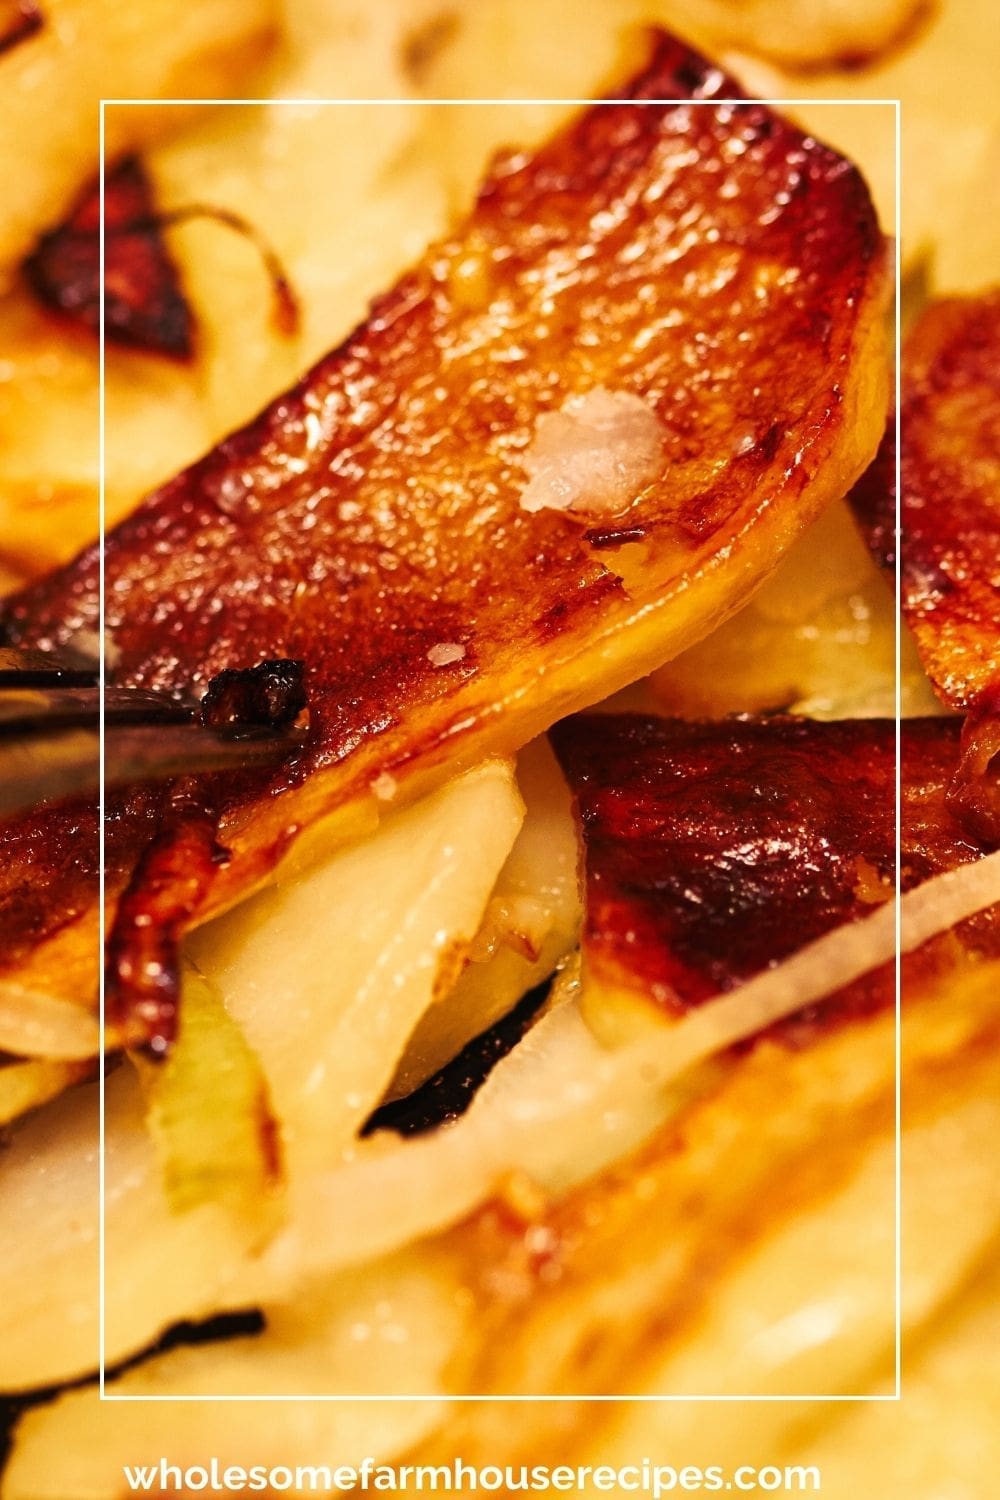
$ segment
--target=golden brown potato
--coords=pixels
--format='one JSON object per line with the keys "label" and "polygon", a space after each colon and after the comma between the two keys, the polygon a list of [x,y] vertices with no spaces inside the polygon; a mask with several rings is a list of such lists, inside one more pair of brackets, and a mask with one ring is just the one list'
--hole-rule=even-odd
{"label": "golden brown potato", "polygon": [[[471,219],[376,306],[368,323],[250,426],[158,493],[107,540],[107,623],[114,639],[116,680],[186,691],[203,689],[216,672],[271,656],[305,659],[314,739],[281,797],[265,786],[222,797],[220,836],[234,856],[224,868],[213,862],[185,924],[223,908],[271,869],[300,829],[330,812],[353,826],[378,774],[392,773],[404,799],[487,753],[514,749],[569,709],[598,699],[669,657],[740,605],[797,534],[853,480],[874,446],[885,406],[882,243],[863,181],[837,157],[762,107],[622,105],[598,106],[536,155],[496,169]],[[64,641],[96,620],[98,565],[93,551],[4,610],[11,640]],[[727,92],[735,86],[682,45],[664,37],[631,91],[637,98]],[[646,455],[618,494],[587,457],[593,400],[632,453],[637,422]],[[128,878],[146,814],[119,817],[108,830],[109,890]],[[546,502],[546,464],[567,464],[583,478],[582,511],[571,518]],[[556,449],[529,475],[544,419]],[[36,847],[25,827],[9,826],[8,849]],[[48,903],[45,882],[36,878],[31,901]]]}

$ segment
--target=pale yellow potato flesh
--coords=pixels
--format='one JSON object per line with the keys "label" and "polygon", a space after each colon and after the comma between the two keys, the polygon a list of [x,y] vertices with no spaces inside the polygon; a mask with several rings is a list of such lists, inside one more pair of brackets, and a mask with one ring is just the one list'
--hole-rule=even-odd
{"label": "pale yellow potato flesh", "polygon": [[[451,985],[463,950],[475,935],[492,888],[519,829],[523,810],[510,766],[495,761],[444,787],[419,805],[391,819],[375,836],[246,905],[205,934],[194,955],[216,983],[262,1065],[280,1127],[286,1177],[302,1184],[308,1168],[333,1165],[384,1092],[416,1019],[432,998],[435,984]],[[0,1244],[0,1286],[19,1287],[18,1294],[0,1296],[0,1391],[70,1379],[92,1369],[97,1342],[97,1091],[94,1085],[69,1095],[16,1128],[0,1172],[0,1214],[25,1230]],[[141,1348],[179,1318],[208,1316],[225,1302],[232,1277],[244,1274],[260,1228],[212,1203],[172,1213],[153,1143],[144,1124],[141,1091],[130,1067],[122,1067],[108,1079],[106,1122],[106,1338],[109,1363]]]}
{"label": "pale yellow potato flesh", "polygon": [[188,939],[188,955],[218,991],[262,1063],[280,1133],[285,1170],[290,1179],[337,1159],[389,1085],[407,1039],[424,1014],[448,993],[465,964],[498,876],[522,825],[523,807],[509,762],[489,762],[392,819],[373,837],[259,893]]}
{"label": "pale yellow potato flesh", "polygon": [[497,880],[466,965],[454,988],[429,1007],[417,1025],[387,1093],[391,1099],[407,1094],[459,1053],[465,1044],[503,1017],[530,988],[547,978],[575,945],[582,915],[578,873],[579,847],[569,791],[546,738],[528,745],[517,760],[517,785],[525,804],[525,821]]}
{"label": "pale yellow potato flesh", "polygon": [[[728,713],[782,710],[818,719],[893,716],[896,710],[896,625],[893,591],[874,563],[844,502],[831,506],[796,543],[747,606],[721,628],[653,674],[649,680],[650,705],[662,714],[687,718],[720,717]],[[910,634],[904,625],[901,640],[900,702],[904,717],[942,712],[923,670]]]}

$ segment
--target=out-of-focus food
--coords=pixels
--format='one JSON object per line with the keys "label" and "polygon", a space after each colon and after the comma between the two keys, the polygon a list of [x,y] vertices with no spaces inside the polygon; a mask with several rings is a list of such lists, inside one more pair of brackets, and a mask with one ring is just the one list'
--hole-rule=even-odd
{"label": "out-of-focus food", "polygon": [[40,7],[45,23],[15,47],[0,54],[0,88],[4,104],[0,119],[0,157],[6,164],[4,206],[0,218],[0,280],[15,267],[39,233],[60,220],[71,201],[95,172],[99,161],[98,117],[101,98],[148,100],[150,104],[106,108],[105,149],[108,160],[176,129],[185,119],[183,110],[156,100],[224,97],[261,57],[268,41],[273,39],[277,12],[273,0],[208,0],[179,10],[165,0],[143,0],[143,4],[122,5],[116,0],[47,0]]}
{"label": "out-of-focus food", "polygon": [[[106,175],[103,198],[105,231],[104,309],[106,338],[180,358],[190,357],[193,337],[192,315],[181,290],[177,271],[158,223],[151,185],[139,158],[127,157]],[[101,200],[98,184],[89,187],[64,223],[43,236],[24,265],[29,281],[39,300],[96,333],[100,322],[100,240]]]}
{"label": "out-of-focus food", "polygon": [[[997,51],[992,35],[994,12],[991,0],[935,0],[923,10],[922,21],[900,36],[899,45],[865,60],[864,65],[823,69],[775,68],[744,48],[726,60],[757,96],[798,101],[790,111],[808,127],[831,136],[837,146],[859,164],[869,182],[885,229],[898,235],[905,268],[922,270],[932,288],[951,292],[976,289],[976,268],[983,263],[975,245],[991,232],[974,209],[978,192],[987,185],[1000,131],[1000,101],[996,89]],[[896,223],[896,134],[871,128],[878,106],[864,105],[863,100],[882,100],[888,115],[900,99],[902,223]],[[852,108],[833,108],[829,100],[858,100]]]}

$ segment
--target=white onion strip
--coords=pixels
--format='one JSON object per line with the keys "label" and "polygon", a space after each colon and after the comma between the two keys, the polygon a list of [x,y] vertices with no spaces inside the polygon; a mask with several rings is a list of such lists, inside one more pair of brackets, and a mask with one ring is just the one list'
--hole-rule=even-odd
{"label": "white onion strip", "polygon": [[[593,1039],[574,1004],[566,1004],[547,1015],[493,1071],[464,1118],[430,1135],[403,1143],[380,1138],[361,1146],[354,1160],[301,1189],[288,1226],[265,1257],[268,1273],[287,1285],[308,1271],[326,1271],[380,1254],[453,1223],[488,1199],[507,1175],[522,1171],[547,1190],[561,1191],[596,1172],[637,1145],[663,1118],[671,1086],[692,1066],[838,990],[893,958],[896,948],[897,903],[891,901],[863,919],[830,932],[728,994],[704,1004],[662,1034],[609,1053]],[[929,880],[900,899],[901,949],[906,953],[1000,899],[1000,854],[994,854]]]}
{"label": "white onion strip", "polygon": [[88,1060],[98,1053],[100,1036],[98,1019],[93,1013],[74,1003],[26,989],[18,985],[0,982],[0,1050],[17,1056],[42,1058],[60,1061]]}

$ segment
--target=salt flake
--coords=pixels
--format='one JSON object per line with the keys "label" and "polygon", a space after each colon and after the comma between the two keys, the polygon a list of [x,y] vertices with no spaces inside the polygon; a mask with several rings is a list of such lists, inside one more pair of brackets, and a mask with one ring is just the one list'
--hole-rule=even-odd
{"label": "salt flake", "polygon": [[587,518],[621,513],[662,470],[664,428],[650,405],[628,391],[611,391],[601,386],[568,399],[560,410],[543,414],[537,421],[533,440],[522,459],[530,480],[520,498],[520,506],[529,513],[549,509],[579,513]]}

